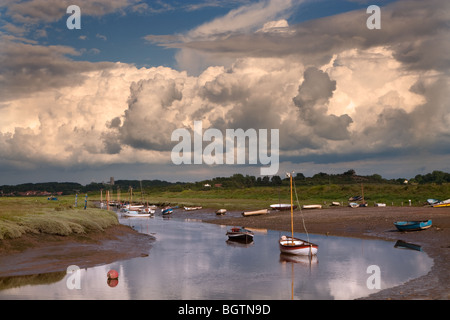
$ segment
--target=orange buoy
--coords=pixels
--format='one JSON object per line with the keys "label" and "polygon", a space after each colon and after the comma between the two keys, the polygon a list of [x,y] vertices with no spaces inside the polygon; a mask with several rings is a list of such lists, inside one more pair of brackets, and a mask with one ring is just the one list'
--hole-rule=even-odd
{"label": "orange buoy", "polygon": [[117,271],[113,269],[109,271],[108,272],[107,274],[108,280],[114,280],[118,279],[119,275]]}

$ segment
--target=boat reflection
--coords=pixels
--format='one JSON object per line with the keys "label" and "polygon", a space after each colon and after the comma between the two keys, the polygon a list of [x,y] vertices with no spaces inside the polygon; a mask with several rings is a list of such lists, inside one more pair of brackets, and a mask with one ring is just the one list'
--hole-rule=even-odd
{"label": "boat reflection", "polygon": [[280,262],[283,263],[296,263],[306,265],[316,265],[318,262],[318,258],[316,255],[310,256],[303,256],[288,254],[284,253],[280,253]]}
{"label": "boat reflection", "polygon": [[418,251],[422,251],[422,250],[421,246],[416,244],[410,243],[400,240],[399,240],[395,243],[394,248],[407,249]]}
{"label": "boat reflection", "polygon": [[234,240],[229,239],[227,240],[226,241],[227,245],[233,247],[237,247],[246,248],[250,247],[254,245],[254,241],[252,239],[249,243],[249,241],[246,242],[245,240],[238,240],[234,239]]}

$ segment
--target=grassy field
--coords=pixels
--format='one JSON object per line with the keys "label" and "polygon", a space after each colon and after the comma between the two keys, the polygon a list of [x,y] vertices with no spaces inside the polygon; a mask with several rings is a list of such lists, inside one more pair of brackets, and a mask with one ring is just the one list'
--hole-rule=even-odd
{"label": "grassy field", "polygon": [[[143,197],[138,191],[132,198],[137,201],[143,200],[153,204],[187,205],[185,206],[199,205],[212,208],[226,208],[230,210],[240,210],[256,208],[265,208],[274,203],[290,203],[290,193],[288,185],[278,187],[257,187],[237,189],[215,188],[200,190],[185,190],[177,192],[170,191],[144,190]],[[423,206],[428,198],[444,200],[450,198],[450,184],[435,185],[435,184],[414,185],[368,184],[363,188],[365,200],[372,206],[375,202],[395,206],[409,205],[409,199],[413,206]],[[361,184],[348,184],[344,185],[326,184],[328,185],[302,186],[296,187],[298,199],[301,205],[308,204],[329,204],[333,201],[338,201],[347,206],[349,197],[362,194]],[[94,194],[89,198],[100,200],[100,194]],[[122,200],[127,200],[126,195],[122,194]],[[293,201],[296,202],[295,192]],[[112,198],[117,199],[113,194]]]}
{"label": "grassy field", "polygon": [[[114,212],[95,208],[94,202],[100,200],[100,193],[89,194],[88,208],[84,211],[84,195],[78,196],[78,207],[74,209],[75,195],[58,197],[58,201],[47,200],[47,197],[0,197],[0,239],[16,238],[25,233],[43,233],[59,235],[79,234],[102,230],[112,225],[118,224],[118,219]],[[140,192],[134,194],[133,200],[138,201],[142,199],[150,204],[167,204],[185,206],[201,206],[214,209],[225,208],[229,210],[247,210],[268,208],[270,204],[280,203],[290,203],[290,193],[287,185],[278,187],[257,187],[238,189],[214,188],[206,190],[185,190],[177,192],[152,190],[144,191],[142,197]],[[423,206],[428,198],[434,198],[442,200],[450,198],[450,184],[437,185],[433,184],[415,185],[367,184],[364,188],[364,198],[372,206],[374,202],[385,203],[389,206],[408,206],[410,199],[413,206]],[[311,204],[329,205],[333,201],[337,201],[347,206],[349,197],[362,194],[361,185],[357,184],[349,185],[330,185],[302,186],[296,187],[298,198],[300,205]],[[122,193],[121,200],[128,200],[127,195]],[[117,195],[112,195],[112,199],[116,199]],[[296,199],[294,192],[294,203]]]}
{"label": "grassy field", "polygon": [[65,196],[56,201],[47,200],[47,197],[6,197],[0,198],[0,239],[17,238],[26,233],[32,233],[37,234],[42,233],[56,235],[82,234],[94,231],[100,231],[110,226],[118,224],[118,220],[116,214],[109,211],[97,209],[90,206],[84,211],[84,201],[82,206],[74,207],[74,196]]}

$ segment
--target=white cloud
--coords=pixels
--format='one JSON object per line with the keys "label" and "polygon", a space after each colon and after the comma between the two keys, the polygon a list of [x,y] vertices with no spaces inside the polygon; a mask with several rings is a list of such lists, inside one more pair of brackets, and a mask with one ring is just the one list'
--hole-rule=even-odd
{"label": "white cloud", "polygon": [[217,18],[210,22],[205,23],[191,30],[185,35],[185,39],[190,41],[195,40],[211,40],[238,32],[240,33],[252,31],[255,31],[263,26],[268,21],[274,20],[278,18],[283,18],[287,17],[291,14],[293,7],[297,1],[289,0],[264,0],[256,3],[240,7],[229,12],[229,13],[222,17]]}
{"label": "white cloud", "polygon": [[[421,155],[417,161],[407,160],[411,166],[418,167],[422,160],[434,165],[431,154],[440,153],[439,159],[447,159],[450,125],[447,69],[428,67],[431,62],[423,48],[426,31],[420,29],[420,36],[409,53],[405,51],[412,35],[400,34],[389,24],[383,24],[387,29],[376,35],[354,30],[359,13],[353,12],[292,27],[285,20],[294,1],[262,1],[233,10],[228,14],[198,27],[183,35],[186,40],[177,56],[180,67],[189,66],[192,72],[179,71],[169,68],[141,68],[121,63],[72,61],[69,56],[81,54],[68,46],[43,46],[1,34],[0,61],[1,108],[0,129],[0,162],[9,166],[30,168],[48,164],[61,167],[145,163],[166,165],[171,175],[176,171],[204,172],[203,168],[184,168],[171,166],[170,152],[174,144],[170,139],[173,130],[184,127],[191,128],[195,120],[203,120],[203,128],[232,129],[280,129],[281,167],[302,162],[306,167],[329,166],[337,169],[335,162],[360,168],[375,167],[376,159],[391,163],[399,170],[405,170],[399,160],[406,155]],[[447,66],[445,56],[433,55],[438,66]],[[439,24],[428,21],[425,25],[427,30]],[[413,56],[421,59],[407,60]]]}

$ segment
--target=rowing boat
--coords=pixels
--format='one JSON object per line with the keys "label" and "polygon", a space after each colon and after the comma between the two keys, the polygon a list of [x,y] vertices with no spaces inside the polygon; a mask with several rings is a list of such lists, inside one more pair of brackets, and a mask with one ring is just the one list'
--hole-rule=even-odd
{"label": "rowing boat", "polygon": [[[291,208],[291,204],[274,204],[270,205],[271,209],[276,210],[283,211],[292,209]],[[295,209],[298,207],[294,205],[293,208],[294,209]]]}
{"label": "rowing boat", "polygon": [[303,204],[302,209],[322,209],[322,205],[304,205]]}
{"label": "rowing boat", "polygon": [[243,227],[232,227],[231,229],[227,231],[226,235],[228,236],[229,240],[240,241],[244,241],[247,243],[253,241],[253,237],[254,235],[252,231],[248,230]]}
{"label": "rowing boat", "polygon": [[267,209],[261,209],[263,210],[250,211],[242,212],[242,215],[245,216],[261,215],[268,214],[269,210]]}
{"label": "rowing boat", "polygon": [[432,220],[430,219],[431,220],[415,221],[400,221],[394,222],[394,224],[400,232],[401,231],[415,231],[427,229],[431,227],[432,225]]}

